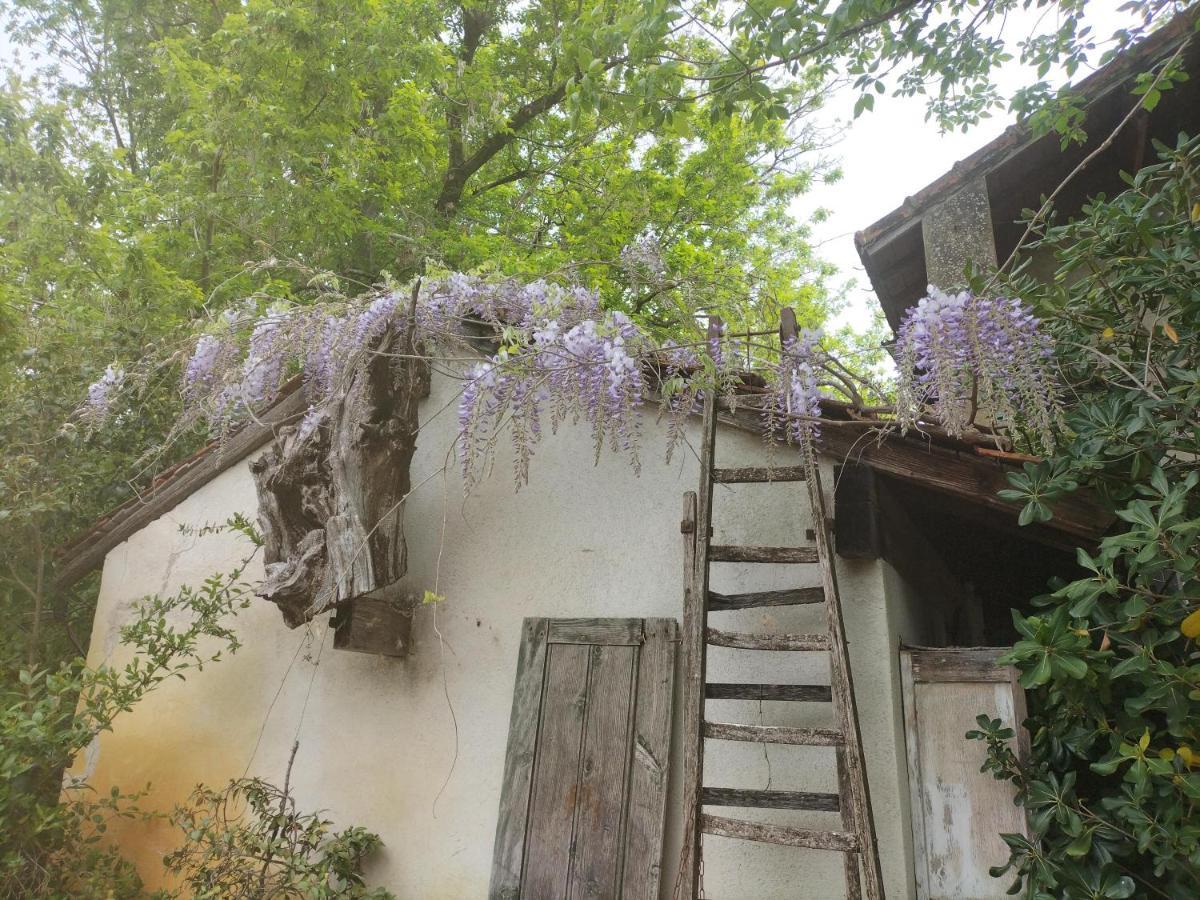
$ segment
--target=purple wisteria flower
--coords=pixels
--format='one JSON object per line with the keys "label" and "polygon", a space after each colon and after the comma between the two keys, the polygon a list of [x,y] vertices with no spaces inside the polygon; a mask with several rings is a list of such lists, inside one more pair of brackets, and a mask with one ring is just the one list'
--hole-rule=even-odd
{"label": "purple wisteria flower", "polygon": [[621,267],[629,275],[635,279],[655,283],[660,281],[666,276],[666,266],[663,256],[663,249],[659,237],[652,231],[647,231],[633,240],[621,249],[619,254]]}
{"label": "purple wisteria flower", "polygon": [[1051,365],[1052,344],[1030,308],[1017,299],[978,297],[967,292],[948,294],[931,285],[927,296],[907,312],[897,337],[897,361],[900,371],[896,413],[903,427],[913,427],[928,410],[951,435],[962,435],[982,414],[994,426],[1011,427],[1018,422],[1032,431],[1044,451],[1052,448],[1061,417]]}
{"label": "purple wisteria flower", "polygon": [[[554,288],[543,298],[534,297],[530,308],[554,311],[556,318],[535,318],[528,329],[529,343],[513,351],[504,350],[469,370],[459,407],[459,446],[464,477],[471,486],[494,448],[501,428],[509,428],[514,450],[515,475],[519,484],[526,482],[533,449],[542,436],[542,412],[548,412],[552,432],[566,421],[585,421],[590,425],[598,457],[605,445],[627,454],[636,468],[640,426],[639,410],[647,389],[641,361],[649,345],[635,324],[621,312],[611,312],[597,319],[585,318],[566,328],[562,319],[571,321],[579,315],[570,295],[558,297]],[[591,310],[592,294],[583,295],[584,309]]]}
{"label": "purple wisteria flower", "polygon": [[113,406],[125,379],[125,373],[123,369],[109,364],[100,379],[89,386],[86,399],[78,412],[81,419],[90,427],[99,427],[111,416]]}
{"label": "purple wisteria flower", "polygon": [[820,344],[822,336],[818,330],[803,329],[797,337],[789,341],[783,346],[778,365],[771,383],[771,390],[764,408],[764,418],[769,434],[781,426],[789,441],[808,443],[818,438],[820,433],[818,419],[821,413],[818,371],[825,353]]}

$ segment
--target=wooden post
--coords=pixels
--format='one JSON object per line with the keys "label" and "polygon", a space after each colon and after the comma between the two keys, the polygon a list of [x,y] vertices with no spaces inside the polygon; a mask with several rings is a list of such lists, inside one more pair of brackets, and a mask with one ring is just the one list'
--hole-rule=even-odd
{"label": "wooden post", "polygon": [[[712,492],[717,413],[718,386],[715,382],[705,390],[702,425],[699,492],[685,496],[685,523],[688,503],[694,508],[691,565],[685,572],[686,579],[683,641],[685,670],[685,700],[683,782],[686,823],[685,844],[679,882],[675,893],[687,900],[695,900],[699,895],[701,860],[700,797],[703,784],[703,740],[701,729],[704,718],[705,690],[705,640],[709,578],[709,552],[712,512]],[[708,342],[719,341],[722,333],[722,320],[714,315],[708,325]]]}
{"label": "wooden post", "polygon": [[789,342],[798,338],[798,330],[796,314],[791,307],[785,307],[780,314],[780,334],[781,348],[786,346]]}
{"label": "wooden post", "polygon": [[[836,580],[817,460],[811,447],[804,447],[805,459],[810,469],[808,483],[815,538],[826,599],[831,645],[830,659],[832,696],[837,726],[845,737],[845,752],[839,755],[839,779],[848,791],[848,803],[843,804],[846,826],[855,828],[860,839],[858,857],[862,859],[866,900],[884,900],[883,883],[865,765],[841,607]],[[847,889],[852,890],[855,885],[850,882],[849,866],[856,863],[853,855],[847,854]]]}
{"label": "wooden post", "polygon": [[683,629],[681,647],[683,678],[682,700],[683,704],[683,773],[685,822],[681,862],[675,890],[676,897],[691,898],[695,896],[698,843],[698,802],[702,760],[700,741],[704,698],[703,689],[705,616],[700,596],[695,589],[696,524],[697,494],[689,491],[683,495],[683,510],[680,528],[683,539],[684,560]]}

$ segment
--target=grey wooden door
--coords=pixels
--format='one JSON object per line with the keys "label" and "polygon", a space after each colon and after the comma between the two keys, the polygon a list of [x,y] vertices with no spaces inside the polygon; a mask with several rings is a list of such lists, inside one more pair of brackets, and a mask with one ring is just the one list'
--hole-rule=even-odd
{"label": "grey wooden door", "polygon": [[562,619],[526,618],[516,679],[490,890],[491,900],[559,900],[563,898],[658,898],[675,661],[679,633],[673,619]]}

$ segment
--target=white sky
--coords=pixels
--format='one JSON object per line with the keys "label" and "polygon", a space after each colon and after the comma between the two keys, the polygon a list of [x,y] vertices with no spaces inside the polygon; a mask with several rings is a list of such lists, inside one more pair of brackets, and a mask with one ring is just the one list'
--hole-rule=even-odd
{"label": "white sky", "polygon": [[[991,141],[1016,120],[1001,111],[965,133],[938,134],[937,125],[925,122],[925,99],[877,96],[874,109],[850,124],[841,140],[827,152],[839,160],[843,175],[839,183],[819,186],[793,204],[794,213],[803,218],[819,207],[831,212],[827,221],[813,224],[813,241],[819,254],[840,269],[836,281],[856,281],[847,293],[848,307],[832,324],[848,323],[858,330],[867,327],[877,303],[854,246],[853,234],[873,223],[951,168],[953,164]],[[1116,12],[1121,0],[1094,0],[1088,6],[1088,19],[1098,39],[1106,39],[1129,18]],[[833,97],[818,120],[826,127],[850,121],[858,92],[845,89]],[[1034,80],[1034,73],[1013,61],[996,74],[1003,94]],[[1029,30],[1036,17],[1013,15],[1005,32],[1014,42]],[[1091,69],[1077,72],[1075,80],[1084,79]]]}

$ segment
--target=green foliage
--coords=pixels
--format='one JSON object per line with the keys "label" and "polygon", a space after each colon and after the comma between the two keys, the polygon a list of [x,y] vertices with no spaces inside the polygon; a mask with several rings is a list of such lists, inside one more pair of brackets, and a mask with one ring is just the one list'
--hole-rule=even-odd
{"label": "green foliage", "polygon": [[1011,732],[985,716],[971,736],[990,746],[985,769],[1014,782],[1030,818],[1032,839],[1006,834],[1012,856],[998,873],[1015,872],[1036,898],[1189,897],[1200,877],[1200,826],[1194,813],[1200,798],[1200,518],[1200,385],[1200,228],[1200,140],[1181,137],[1175,147],[1157,146],[1162,160],[1128,179],[1129,188],[1114,199],[1097,198],[1075,222],[1046,229],[1036,252],[1055,251],[1060,265],[1053,280],[1039,281],[1018,273],[1007,287],[1035,304],[1059,332],[1060,363],[1076,400],[1059,453],[1012,476],[1007,498],[1025,503],[1023,521],[1044,521],[1052,515],[1054,498],[1085,485],[1108,503],[1115,523],[1095,552],[1078,551],[1081,576],[1035,601],[1042,611],[1013,617],[1021,636],[1009,655],[1029,693],[1032,760],[1022,765],[1006,746]]}
{"label": "green foliage", "polygon": [[187,805],[177,809],[171,818],[185,836],[182,845],[163,859],[168,871],[181,878],[181,893],[198,900],[273,900],[277,898],[389,900],[392,896],[387,890],[365,888],[360,869],[365,857],[382,845],[379,837],[357,826],[334,832],[329,821],[317,815],[299,812],[286,784],[281,789],[259,779],[239,779],[220,792],[198,787]]}
{"label": "green foliage", "polygon": [[[769,4],[679,4],[682,14],[703,17],[712,29],[730,28],[735,36],[726,53],[691,75],[715,94],[723,111],[741,110],[753,121],[787,116],[800,102],[792,85],[779,73],[801,71],[849,75],[860,94],[854,108],[855,117],[874,108],[876,95],[926,96],[928,116],[944,129],[970,127],[1000,107],[1030,118],[1035,131],[1055,131],[1066,141],[1082,139],[1084,100],[1078,93],[1051,85],[1052,69],[1072,78],[1120,55],[1187,5],[1167,0],[1134,0],[1121,6],[1120,28],[1103,37],[1090,26],[1088,0],[935,0],[881,3],[876,0],[852,0],[831,4],[809,0],[778,0]],[[993,72],[1016,57],[1037,73],[1035,78],[1007,96],[998,89]],[[1147,77],[1142,83],[1147,109],[1156,104],[1162,91],[1181,78],[1180,68],[1176,66],[1152,88]]]}
{"label": "green foliage", "polygon": [[[133,653],[121,667],[90,667],[79,657],[53,668],[23,669],[0,683],[0,898],[138,898],[146,896],[138,873],[104,837],[112,820],[146,819],[163,815],[137,806],[144,793],[127,794],[115,786],[104,796],[68,771],[97,737],[164,681],[202,670],[240,647],[230,619],[250,602],[251,588],[242,579],[247,559],[231,572],[206,579],[198,589],[186,586],[170,597],[148,596],[138,605],[133,619],[120,630],[120,643]],[[364,858],[381,845],[378,836],[354,826],[335,832],[327,819],[298,811],[286,782],[281,790],[260,779],[239,779],[218,793],[201,785],[170,818],[182,831],[182,843],[163,860],[167,870],[181,878],[179,889],[154,896],[277,898],[359,897],[386,900],[390,893],[365,889],[360,869]],[[196,533],[235,532],[259,546],[261,538],[245,518],[237,515],[223,525],[200,528]]]}

